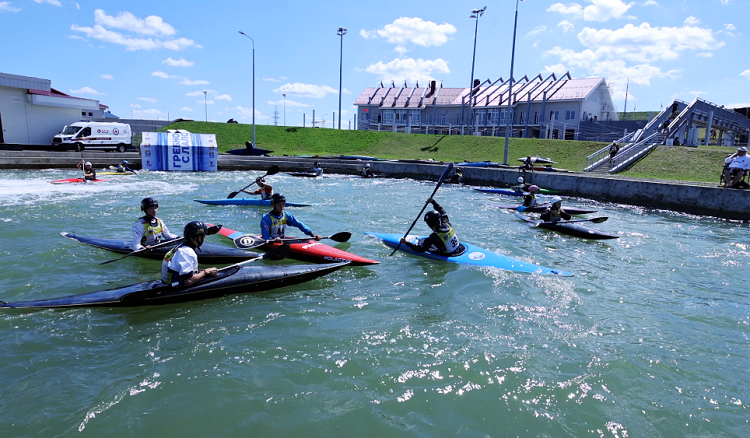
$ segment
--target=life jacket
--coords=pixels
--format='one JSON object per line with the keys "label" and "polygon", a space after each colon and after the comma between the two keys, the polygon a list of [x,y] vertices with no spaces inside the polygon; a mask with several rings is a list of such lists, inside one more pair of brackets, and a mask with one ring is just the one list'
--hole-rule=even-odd
{"label": "life jacket", "polygon": [[524,196],[523,206],[530,207],[536,204],[537,202],[537,198],[535,194],[531,193],[529,194]]}
{"label": "life jacket", "polygon": [[271,197],[273,193],[273,188],[267,185],[259,189],[261,200],[270,200]]}
{"label": "life jacket", "polygon": [[162,273],[161,278],[163,283],[172,283],[181,281],[181,277],[179,272],[169,268],[169,264],[172,259],[178,250],[183,245],[177,245],[165,254],[162,265]]}
{"label": "life jacket", "polygon": [[437,229],[435,233],[445,246],[444,252],[447,254],[453,253],[454,251],[458,250],[460,245],[459,240],[454,230],[450,224],[445,224]]}
{"label": "life jacket", "polygon": [[560,209],[554,209],[550,208],[548,213],[549,217],[549,221],[550,220],[557,218],[561,218]]}
{"label": "life jacket", "polygon": [[154,218],[157,224],[153,225],[147,219],[146,221],[145,216],[139,219],[144,228],[144,235],[141,240],[141,245],[146,246],[149,236],[153,236],[154,243],[158,243],[161,241],[163,230],[163,223],[160,219]]}
{"label": "life jacket", "polygon": [[277,237],[284,238],[285,234],[285,230],[287,225],[287,217],[285,212],[282,212],[281,218],[276,218],[272,213],[268,213],[271,220],[271,224],[269,234],[272,239]]}

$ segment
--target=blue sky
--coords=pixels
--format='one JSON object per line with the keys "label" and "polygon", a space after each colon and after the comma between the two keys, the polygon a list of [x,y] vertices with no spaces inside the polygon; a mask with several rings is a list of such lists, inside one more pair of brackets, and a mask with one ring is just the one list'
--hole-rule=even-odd
{"label": "blue sky", "polygon": [[[338,112],[340,27],[348,29],[343,41],[342,128],[348,128],[354,113],[352,103],[365,87],[394,84],[423,85],[433,78],[447,87],[469,86],[476,19],[470,18],[471,9],[488,6],[478,25],[475,77],[483,80],[509,77],[515,0],[470,3],[440,0],[381,3],[346,1],[255,1],[181,2],[171,0],[118,2],[51,0],[0,0],[0,72],[51,79],[53,88],[77,96],[98,99],[119,116],[150,119],[181,118],[206,119],[223,122],[233,117],[242,123],[252,123],[252,42],[237,32],[243,31],[255,40],[256,124],[273,124],[276,112],[278,125],[302,126],[304,113],[309,127],[313,112],[331,128],[333,113]],[[520,2],[514,71],[516,78],[569,71],[575,77],[604,76],[611,85],[618,109],[623,111],[626,85],[629,79],[628,111],[658,110],[676,97],[686,101],[698,97],[730,107],[750,105],[750,55],[749,48],[750,0],[588,0],[564,1],[527,0]]]}

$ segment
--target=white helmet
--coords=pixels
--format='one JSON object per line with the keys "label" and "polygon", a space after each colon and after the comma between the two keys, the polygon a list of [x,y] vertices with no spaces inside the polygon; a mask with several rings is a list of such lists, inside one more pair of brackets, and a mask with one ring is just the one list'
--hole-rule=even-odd
{"label": "white helmet", "polygon": [[371,167],[369,163],[367,163],[366,166],[367,168]]}
{"label": "white helmet", "polygon": [[86,162],[85,161],[84,166],[91,166],[93,165],[89,162]]}
{"label": "white helmet", "polygon": [[516,180],[520,183],[524,183],[524,181],[525,181],[523,177],[520,177]]}

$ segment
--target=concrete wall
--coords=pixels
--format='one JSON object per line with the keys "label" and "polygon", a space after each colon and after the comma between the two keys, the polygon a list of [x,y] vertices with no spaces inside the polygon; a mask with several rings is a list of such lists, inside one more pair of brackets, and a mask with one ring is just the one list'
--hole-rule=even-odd
{"label": "concrete wall", "polygon": [[2,119],[3,139],[7,143],[29,144],[29,129],[26,112],[26,93],[23,89],[0,86],[0,116]]}

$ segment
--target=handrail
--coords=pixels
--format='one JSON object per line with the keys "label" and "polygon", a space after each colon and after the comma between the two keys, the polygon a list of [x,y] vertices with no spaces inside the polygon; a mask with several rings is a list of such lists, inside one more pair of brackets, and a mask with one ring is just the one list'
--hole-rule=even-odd
{"label": "handrail", "polygon": [[641,141],[634,144],[630,145],[618,152],[610,164],[610,173],[616,173],[623,170],[639,159],[662,142],[663,138],[662,133],[657,131],[653,133]]}
{"label": "handrail", "polygon": [[[611,143],[606,146],[590,155],[587,158],[586,166],[583,171],[590,171],[602,164],[602,163],[609,158],[609,150]],[[615,141],[616,143],[621,144],[627,144],[631,141],[633,137],[638,131],[634,131]]]}

